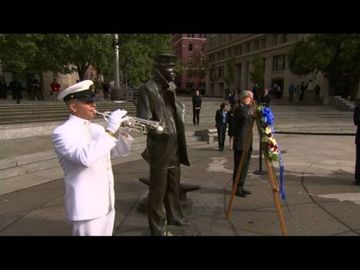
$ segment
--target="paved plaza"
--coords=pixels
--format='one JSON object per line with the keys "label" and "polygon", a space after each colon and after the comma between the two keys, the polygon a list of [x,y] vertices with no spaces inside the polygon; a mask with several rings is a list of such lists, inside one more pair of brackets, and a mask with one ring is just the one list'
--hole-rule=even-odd
{"label": "paved plaza", "polygon": [[[352,123],[352,113],[338,110],[329,106],[314,108],[298,106],[280,106],[273,105],[273,109],[278,132],[275,136],[281,148],[285,169],[285,185],[287,200],[281,202],[288,236],[356,236],[360,234],[360,186],[353,185],[354,177],[355,150],[354,137],[355,128]],[[235,197],[229,221],[225,217],[225,212],[230,196],[233,152],[226,146],[223,152],[217,150],[217,144],[197,143],[189,143],[188,151],[191,167],[182,166],[181,182],[199,185],[201,189],[187,193],[186,217],[193,224],[188,228],[168,227],[176,236],[282,236],[280,226],[267,174],[259,175],[252,173],[259,169],[259,157],[258,136],[255,131],[253,147],[254,149],[246,186],[253,193],[243,198]],[[63,205],[64,186],[62,177],[41,182],[25,183],[25,177],[19,176],[0,180],[1,193],[0,198],[0,236],[68,236],[72,233],[65,219],[65,213]],[[116,213],[114,236],[149,236],[147,217],[140,207],[148,192],[147,186],[139,181],[139,177],[147,177],[149,172],[147,164],[139,155],[141,149],[137,149],[133,156],[113,165],[115,179]],[[9,162],[18,155],[24,155],[41,150],[41,154],[51,150],[51,141],[49,136],[37,136],[25,139],[22,147],[18,147],[17,154],[14,140],[5,140],[0,142],[1,160]],[[200,129],[214,128],[212,120],[218,107],[216,102],[210,107],[205,107],[208,113],[203,112],[203,118],[200,122]],[[316,135],[296,134],[296,131],[322,132],[327,135]],[[188,119],[186,126],[188,130],[194,129]],[[280,131],[293,131],[295,134],[286,134]],[[137,135],[136,139],[144,140],[143,135]],[[278,164],[274,163],[275,172],[278,173]],[[57,166],[53,171],[59,170],[61,176],[61,170]],[[33,178],[40,177],[34,173]],[[332,130],[334,135],[329,135]]]}

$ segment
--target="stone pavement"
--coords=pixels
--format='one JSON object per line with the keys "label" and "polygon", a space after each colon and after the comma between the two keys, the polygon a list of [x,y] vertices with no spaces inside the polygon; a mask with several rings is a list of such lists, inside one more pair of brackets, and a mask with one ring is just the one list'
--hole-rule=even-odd
{"label": "stone pavement", "polygon": [[[285,166],[285,185],[288,203],[282,202],[288,236],[352,236],[360,234],[360,191],[360,187],[353,184],[355,148],[354,136],[346,134],[356,131],[352,124],[351,112],[343,112],[324,106],[312,109],[308,107],[274,106],[275,121],[279,121],[277,130],[285,129],[302,131],[311,130],[343,133],[347,136],[328,135],[277,134],[276,138],[281,147]],[[191,167],[182,166],[182,182],[201,185],[202,189],[188,193],[192,206],[186,209],[187,219],[192,222],[192,226],[186,229],[170,226],[175,235],[228,236],[282,236],[267,175],[256,175],[251,173],[259,168],[258,136],[254,136],[254,150],[246,186],[253,194],[243,198],[235,197],[230,220],[225,220],[225,211],[230,195],[230,182],[232,170],[232,151],[227,149],[223,152],[217,151],[217,146],[203,143],[189,145],[188,149]],[[70,227],[66,224],[63,203],[63,180],[59,177],[50,181],[24,186],[0,195],[0,235],[27,235],[40,236],[70,235]],[[139,210],[140,203],[147,195],[147,187],[137,179],[148,176],[148,166],[142,159],[134,158],[114,165],[116,204],[115,236],[149,236],[146,214]],[[41,144],[45,150],[52,145],[44,139],[32,137],[33,142],[19,147],[16,153],[10,142],[0,144],[0,152],[4,161],[7,148],[8,156],[33,152],[32,145]],[[210,120],[218,106],[208,114]],[[212,128],[211,121],[207,121],[207,128]],[[21,176],[11,181],[21,181]],[[274,164],[276,173],[279,165]],[[187,128],[191,129],[191,124],[187,124]]]}

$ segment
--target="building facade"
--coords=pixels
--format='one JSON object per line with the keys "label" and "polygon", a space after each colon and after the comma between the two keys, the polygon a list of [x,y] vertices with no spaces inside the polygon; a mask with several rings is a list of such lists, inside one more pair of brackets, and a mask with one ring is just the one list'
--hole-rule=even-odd
{"label": "building facade", "polygon": [[[272,89],[274,87],[280,87],[281,93],[280,98],[284,98],[289,96],[288,89],[291,83],[298,87],[303,82],[308,83],[308,90],[312,90],[318,82],[321,88],[321,96],[327,96],[328,82],[321,73],[315,74],[310,74],[306,76],[298,76],[294,74],[289,70],[288,59],[288,54],[291,47],[298,41],[304,38],[308,34],[206,34],[207,42],[206,51],[207,63],[206,86],[206,96],[212,96],[225,97],[236,89],[252,89],[256,83],[251,80],[251,73],[254,68],[254,57],[259,56],[264,66],[264,88]],[[233,75],[231,80],[227,79],[229,65],[233,66],[232,71]]]}
{"label": "building facade", "polygon": [[184,93],[191,93],[194,89],[198,89],[202,92],[205,92],[206,58],[205,56],[206,38],[204,34],[173,34],[171,38],[171,46],[173,50],[175,55],[178,57],[180,65],[179,67],[180,71],[180,75],[176,79],[176,83],[179,92]]}

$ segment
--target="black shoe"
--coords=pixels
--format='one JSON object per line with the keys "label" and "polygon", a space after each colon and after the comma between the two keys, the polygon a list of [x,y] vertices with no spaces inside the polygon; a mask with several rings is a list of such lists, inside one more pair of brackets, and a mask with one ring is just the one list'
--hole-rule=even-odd
{"label": "black shoe", "polygon": [[245,194],[250,194],[248,195],[252,194],[251,191],[250,191],[243,189],[242,188],[242,192]]}
{"label": "black shoe", "polygon": [[191,223],[184,220],[185,219],[181,219],[179,220],[174,220],[173,222],[169,223],[168,224],[168,225],[172,225],[184,227],[192,225],[191,224]]}
{"label": "black shoe", "polygon": [[237,190],[239,191],[236,191],[235,195],[239,197],[246,197],[246,194],[241,190]]}

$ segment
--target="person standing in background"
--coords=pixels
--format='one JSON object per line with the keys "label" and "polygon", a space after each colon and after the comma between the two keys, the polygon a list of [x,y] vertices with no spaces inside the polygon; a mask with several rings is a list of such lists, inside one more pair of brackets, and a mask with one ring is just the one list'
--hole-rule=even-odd
{"label": "person standing in background", "polygon": [[359,102],[355,107],[354,109],[353,120],[357,128],[355,141],[356,147],[356,153],[355,172],[355,180],[354,184],[356,185],[360,185],[360,107]]}
{"label": "person standing in background", "polygon": [[227,118],[228,128],[229,144],[230,150],[233,150],[233,141],[234,133],[233,129],[234,123],[234,117],[236,106],[235,104],[232,104],[230,110],[228,111]]}
{"label": "person standing in background", "polygon": [[51,99],[56,99],[58,94],[60,91],[61,85],[58,83],[56,78],[54,78],[52,83],[50,85],[51,89],[50,93]]}
{"label": "person standing in background", "polygon": [[221,103],[220,107],[221,108],[216,111],[215,120],[215,127],[217,128],[218,140],[218,147],[219,151],[224,151],[224,145],[226,136],[226,132],[228,120],[227,121],[228,116],[228,112],[226,109],[226,105],[225,103]]}
{"label": "person standing in background", "polygon": [[193,124],[195,125],[199,125],[200,112],[201,108],[201,104],[202,100],[200,94],[199,95],[199,90],[196,90],[194,96],[192,97],[193,115]]}
{"label": "person standing in background", "polygon": [[0,76],[0,99],[7,99],[7,94],[8,88],[6,84],[5,80],[3,76]]}

